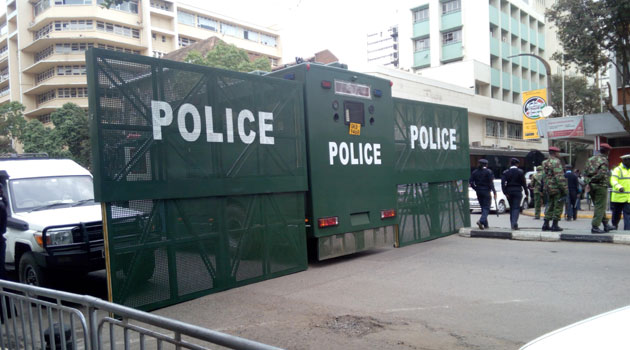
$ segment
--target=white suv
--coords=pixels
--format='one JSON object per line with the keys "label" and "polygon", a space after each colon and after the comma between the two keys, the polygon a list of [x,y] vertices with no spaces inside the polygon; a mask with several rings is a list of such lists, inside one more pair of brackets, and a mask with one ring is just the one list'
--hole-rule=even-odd
{"label": "white suv", "polygon": [[17,269],[20,282],[36,285],[47,285],[53,272],[77,272],[84,273],[105,268],[104,250],[101,213],[101,206],[94,202],[93,184],[90,172],[73,161],[66,159],[44,159],[35,155],[21,157],[0,158],[0,180],[4,186],[5,195],[8,199],[6,243],[6,269]]}

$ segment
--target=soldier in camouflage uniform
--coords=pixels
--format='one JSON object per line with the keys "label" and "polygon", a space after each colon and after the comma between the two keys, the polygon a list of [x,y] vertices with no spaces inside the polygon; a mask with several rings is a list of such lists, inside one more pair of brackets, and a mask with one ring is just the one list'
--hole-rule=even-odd
{"label": "soldier in camouflage uniform", "polygon": [[534,198],[535,219],[538,220],[540,219],[541,210],[543,201],[541,190],[542,182],[542,166],[536,166],[536,173],[533,175],[530,183],[532,188],[533,188]]}
{"label": "soldier in camouflage uniform", "polygon": [[[542,231],[563,231],[557,224],[562,215],[566,196],[568,192],[567,181],[564,175],[563,167],[561,162],[557,155],[560,150],[556,147],[549,147],[549,158],[542,163],[543,171],[543,192],[549,198],[545,212],[544,223],[542,227]],[[551,228],[549,225],[549,220],[554,220]]]}
{"label": "soldier in camouflage uniform", "polygon": [[[609,176],[609,172],[608,153],[612,147],[606,143],[600,143],[600,153],[589,158],[584,172],[585,178],[585,183],[590,189],[590,195],[594,205],[594,212],[592,222],[592,227],[591,232],[595,234],[606,233],[614,228],[608,224],[608,220],[605,216],[606,202],[608,194]],[[601,230],[598,226],[603,223],[604,230]]]}

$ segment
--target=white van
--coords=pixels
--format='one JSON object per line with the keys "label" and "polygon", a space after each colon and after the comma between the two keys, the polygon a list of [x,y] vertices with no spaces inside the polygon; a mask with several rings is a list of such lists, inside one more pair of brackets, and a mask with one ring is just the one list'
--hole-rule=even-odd
{"label": "white van", "polygon": [[64,159],[47,159],[42,154],[6,157],[0,157],[0,181],[4,187],[5,195],[8,199],[7,213],[6,254],[5,264],[8,270],[17,269],[20,282],[34,285],[45,286],[56,271],[85,273],[105,268],[103,232],[100,205],[94,202],[93,184],[90,172],[72,160]]}

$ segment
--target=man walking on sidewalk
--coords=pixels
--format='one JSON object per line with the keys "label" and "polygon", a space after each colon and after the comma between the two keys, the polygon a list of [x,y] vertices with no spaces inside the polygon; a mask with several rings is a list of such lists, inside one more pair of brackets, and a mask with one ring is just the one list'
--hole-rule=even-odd
{"label": "man walking on sidewalk", "polygon": [[624,230],[626,231],[630,230],[630,154],[621,156],[622,162],[617,167],[613,169],[610,180],[610,184],[613,191],[611,196],[612,222],[612,226],[617,229],[621,216],[623,210],[624,226]]}
{"label": "man walking on sidewalk", "polygon": [[481,209],[481,219],[476,223],[480,229],[488,228],[489,226],[487,218],[490,211],[491,199],[490,192],[493,191],[495,201],[497,196],[494,186],[494,176],[491,170],[487,168],[488,162],[485,158],[479,160],[478,168],[474,170],[469,181],[471,186],[476,192]]}
{"label": "man walking on sidewalk", "polygon": [[517,167],[519,163],[519,159],[512,158],[510,163],[511,167],[507,170],[503,172],[501,182],[502,191],[507,197],[510,207],[510,216],[511,228],[514,230],[518,230],[518,221],[521,203],[523,196],[523,190],[526,194],[528,191],[523,171]]}
{"label": "man walking on sidewalk", "polygon": [[[559,227],[558,222],[561,219],[567,191],[567,184],[560,159],[556,156],[560,150],[553,146],[549,148],[549,158],[542,163],[543,171],[543,186],[544,194],[549,197],[545,212],[544,223],[542,227],[542,231],[562,231],[563,229]],[[550,220],[554,221],[551,227],[548,225]]]}
{"label": "man walking on sidewalk", "polygon": [[[599,153],[589,158],[584,172],[586,185],[590,188],[590,195],[594,204],[594,210],[591,233],[597,234],[606,233],[615,229],[607,223],[608,221],[605,216],[606,204],[606,198],[608,194],[609,176],[608,154],[612,147],[606,143],[601,143]],[[601,230],[598,226],[603,223],[604,230]]]}
{"label": "man walking on sidewalk", "polygon": [[572,166],[568,163],[565,167],[565,175],[564,175],[567,180],[568,190],[568,195],[566,201],[566,215],[567,221],[573,220],[577,220],[577,211],[576,204],[578,193],[578,187],[579,185],[577,176],[572,172]]}

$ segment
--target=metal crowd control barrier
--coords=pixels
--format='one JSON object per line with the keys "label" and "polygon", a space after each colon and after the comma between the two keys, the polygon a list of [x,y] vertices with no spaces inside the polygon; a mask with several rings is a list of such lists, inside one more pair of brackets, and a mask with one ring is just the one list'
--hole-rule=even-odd
{"label": "metal crowd control barrier", "polygon": [[98,298],[0,280],[0,305],[2,309],[0,313],[0,349],[73,349],[99,350],[104,349],[192,349],[197,350],[214,348],[218,345],[231,349],[258,349],[262,350],[279,349],[275,347],[185,323],[105,301]]}

